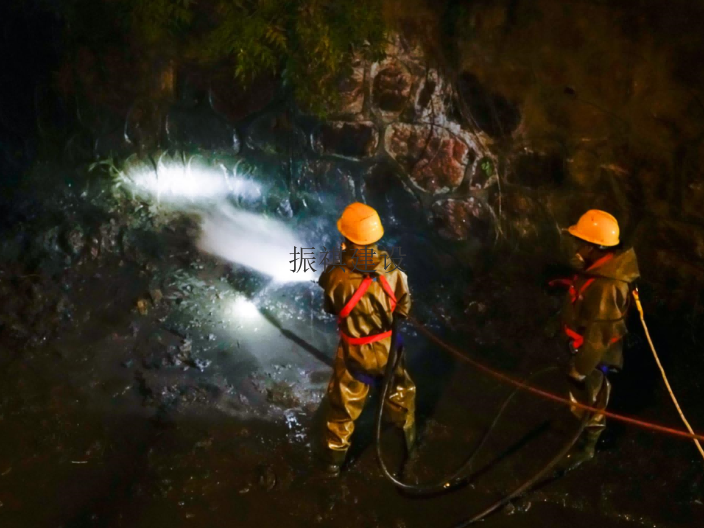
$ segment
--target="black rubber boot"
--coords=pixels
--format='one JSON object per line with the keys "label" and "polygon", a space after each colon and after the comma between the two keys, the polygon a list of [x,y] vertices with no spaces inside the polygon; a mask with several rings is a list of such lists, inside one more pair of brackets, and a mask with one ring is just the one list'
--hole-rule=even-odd
{"label": "black rubber boot", "polygon": [[584,463],[594,458],[597,441],[605,428],[587,428],[582,435],[576,444],[558,464],[556,470],[563,472],[567,472],[575,469]]}
{"label": "black rubber boot", "polygon": [[314,478],[319,479],[333,479],[339,477],[341,472],[341,468],[345,460],[346,455],[346,451],[337,451],[326,449],[320,464],[315,473]]}

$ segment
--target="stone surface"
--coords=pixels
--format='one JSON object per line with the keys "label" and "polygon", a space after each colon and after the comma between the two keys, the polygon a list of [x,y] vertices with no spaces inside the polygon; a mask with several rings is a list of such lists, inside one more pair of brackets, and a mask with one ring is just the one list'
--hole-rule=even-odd
{"label": "stone surface", "polygon": [[440,124],[444,124],[449,119],[449,103],[452,97],[452,87],[435,69],[429,69],[419,82],[415,97],[414,108],[415,117],[416,121]]}
{"label": "stone surface", "polygon": [[352,64],[352,72],[340,82],[339,89],[339,98],[338,107],[333,110],[334,114],[339,115],[355,115],[361,113],[364,107],[365,97],[366,63],[360,58],[355,58]]}
{"label": "stone surface", "polygon": [[467,164],[473,160],[474,154],[463,140],[451,132],[441,127],[426,125],[414,125],[399,123],[387,126],[384,138],[386,151],[408,172],[413,183],[424,191],[436,194],[450,191],[458,187],[463,180]]}
{"label": "stone surface", "polygon": [[351,158],[362,158],[372,156],[376,151],[379,140],[379,134],[374,124],[370,122],[354,122],[334,121],[321,124],[315,131],[311,142],[315,151],[319,154],[325,154]]}
{"label": "stone surface", "polygon": [[505,231],[507,236],[522,240],[526,240],[535,243],[539,237],[543,227],[550,224],[551,217],[545,210],[537,199],[520,192],[504,192],[499,195],[495,209],[501,211]]}
{"label": "stone surface", "polygon": [[453,240],[465,240],[470,237],[485,239],[491,230],[491,216],[486,207],[480,200],[471,197],[463,200],[450,199],[434,203],[432,209],[434,218],[439,234],[445,238]]}
{"label": "stone surface", "polygon": [[336,210],[341,210],[350,203],[356,201],[357,186],[351,170],[335,161],[325,160],[305,159],[297,172],[293,187],[294,191],[294,197],[299,200],[303,199],[309,204],[316,202],[322,205],[330,206]]}
{"label": "stone surface", "polygon": [[372,165],[363,175],[361,194],[363,201],[379,211],[384,225],[402,225],[407,229],[412,226],[420,229],[427,228],[425,220],[426,213],[417,197],[413,193],[403,182],[401,175],[388,161]]}
{"label": "stone surface", "polygon": [[372,69],[373,78],[372,91],[372,101],[375,108],[383,114],[399,114],[407,105],[410,98],[413,82],[413,78],[406,66],[398,60],[391,58],[377,65],[374,65]]}
{"label": "stone surface", "polygon": [[141,151],[154,150],[157,145],[163,129],[162,119],[164,111],[155,104],[135,104],[130,110],[126,118],[124,135],[131,148]]}
{"label": "stone surface", "polygon": [[197,147],[218,150],[226,149],[234,153],[240,152],[240,141],[234,128],[218,115],[206,104],[201,104],[193,108],[173,108],[167,115],[165,128],[169,143],[178,148],[190,148]]}
{"label": "stone surface", "polygon": [[496,175],[495,162],[490,158],[485,156],[476,161],[470,169],[470,178],[469,185],[471,189],[478,190],[482,189],[496,182]]}
{"label": "stone surface", "polygon": [[561,185],[566,180],[566,164],[564,159],[559,152],[520,151],[510,160],[506,178],[509,183],[522,185],[533,188],[553,187]]}
{"label": "stone surface", "polygon": [[238,122],[264,109],[273,99],[276,93],[278,80],[270,76],[264,76],[257,79],[249,86],[245,87],[238,83],[230,75],[223,75],[214,78],[211,84],[209,101],[213,109],[231,122]]}
{"label": "stone surface", "polygon": [[254,121],[247,132],[246,144],[251,148],[259,150],[268,155],[288,157],[291,153],[298,153],[306,144],[306,138],[302,131],[294,125],[290,115],[284,112],[263,114]]}
{"label": "stone surface", "polygon": [[470,115],[479,128],[490,136],[496,138],[510,136],[517,128],[521,120],[519,107],[500,94],[492,92],[480,82],[476,76],[469,72],[465,72],[460,75],[458,86],[459,94]]}

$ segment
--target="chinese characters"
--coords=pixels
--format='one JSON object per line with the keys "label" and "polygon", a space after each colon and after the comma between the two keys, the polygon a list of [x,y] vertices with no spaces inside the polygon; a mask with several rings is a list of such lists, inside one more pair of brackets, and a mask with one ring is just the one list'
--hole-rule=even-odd
{"label": "chinese characters", "polygon": [[[401,264],[405,256],[400,247],[392,247],[390,253],[380,252],[371,247],[357,248],[346,250],[335,248],[329,250],[324,246],[318,253],[319,265],[324,268],[329,266],[342,268],[345,273],[348,269],[364,273],[368,273],[372,271],[388,273],[398,269],[402,271]],[[294,273],[316,271],[315,247],[300,247],[294,246],[294,251],[289,254],[294,257],[288,262],[292,265],[291,272]]]}

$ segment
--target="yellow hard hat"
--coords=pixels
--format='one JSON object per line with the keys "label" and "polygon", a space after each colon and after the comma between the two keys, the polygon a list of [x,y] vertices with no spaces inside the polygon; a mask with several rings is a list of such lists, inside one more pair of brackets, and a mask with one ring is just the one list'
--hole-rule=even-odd
{"label": "yellow hard hat", "polygon": [[383,227],[379,216],[376,210],[369,206],[358,202],[356,202],[347,206],[336,224],[341,234],[354,243],[361,245],[368,245],[377,242],[384,234]]}
{"label": "yellow hard hat", "polygon": [[611,247],[619,244],[620,229],[617,220],[612,215],[604,211],[594,209],[588,211],[582,215],[577,224],[572,226],[568,229],[569,233],[576,237],[591,243],[601,246]]}

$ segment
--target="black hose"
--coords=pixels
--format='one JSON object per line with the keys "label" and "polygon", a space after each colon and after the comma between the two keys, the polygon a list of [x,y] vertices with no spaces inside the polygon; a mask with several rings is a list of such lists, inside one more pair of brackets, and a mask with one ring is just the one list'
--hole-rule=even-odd
{"label": "black hose", "polygon": [[[398,320],[394,318],[390,351],[383,380],[380,400],[376,415],[375,432],[376,451],[381,469],[385,476],[389,480],[400,489],[416,494],[429,495],[451,491],[466,484],[469,477],[469,471],[475,458],[498,423],[508,405],[519,391],[521,387],[516,387],[504,402],[477,446],[462,465],[450,475],[431,483],[422,485],[408,484],[401,481],[392,474],[384,462],[381,446],[381,430],[384,406],[395,371],[398,367],[403,357],[403,348],[396,346],[398,330]],[[557,370],[557,367],[549,367],[531,375],[526,382],[548,371]]]}
{"label": "black hose", "polygon": [[464,528],[483,519],[515,498],[530,488],[538,481],[542,478],[565,456],[578,440],[584,429],[589,418],[589,414],[585,413],[580,425],[574,435],[561,451],[532,477],[523,483],[516,489],[475,516],[456,525],[452,528]]}

